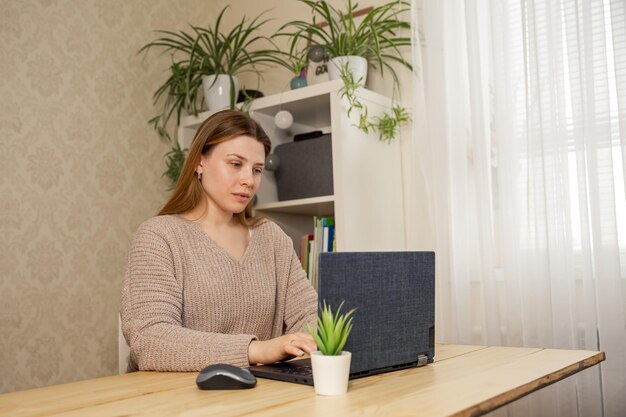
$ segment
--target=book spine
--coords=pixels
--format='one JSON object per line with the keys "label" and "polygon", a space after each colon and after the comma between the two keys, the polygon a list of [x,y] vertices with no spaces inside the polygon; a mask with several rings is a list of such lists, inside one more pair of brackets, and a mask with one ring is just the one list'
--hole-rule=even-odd
{"label": "book spine", "polygon": [[317,264],[318,254],[322,244],[321,240],[322,236],[321,223],[321,219],[316,216],[313,218],[314,226],[314,237],[312,241],[311,255],[309,260],[310,264],[310,280],[314,288],[317,290],[318,287],[317,282]]}
{"label": "book spine", "polygon": [[313,247],[308,263],[312,264],[311,271],[311,282],[317,290],[319,283],[318,271],[319,255],[323,252],[330,252],[334,251],[336,246],[335,241],[335,221],[334,217],[322,217],[314,216],[314,231],[312,243]]}
{"label": "book spine", "polygon": [[302,259],[302,266],[306,273],[309,280],[311,280],[310,262],[311,256],[311,249],[313,238],[313,234],[307,234],[302,237],[302,248],[303,252]]}

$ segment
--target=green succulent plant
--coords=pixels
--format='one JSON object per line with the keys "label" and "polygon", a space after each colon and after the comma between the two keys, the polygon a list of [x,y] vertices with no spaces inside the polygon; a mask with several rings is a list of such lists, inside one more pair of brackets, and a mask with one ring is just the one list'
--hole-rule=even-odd
{"label": "green succulent plant", "polygon": [[341,314],[341,309],[344,303],[343,301],[333,315],[332,307],[324,301],[321,307],[321,312],[317,320],[317,328],[314,329],[309,326],[308,331],[313,337],[317,344],[319,350],[322,354],[330,356],[340,355],[345,344],[352,329],[353,314],[357,308],[351,310],[345,314]]}

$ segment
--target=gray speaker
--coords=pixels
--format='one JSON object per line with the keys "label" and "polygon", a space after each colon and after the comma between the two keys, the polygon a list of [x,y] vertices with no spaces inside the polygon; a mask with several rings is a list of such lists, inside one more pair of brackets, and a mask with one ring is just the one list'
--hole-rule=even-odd
{"label": "gray speaker", "polygon": [[333,194],[332,150],[330,133],[316,138],[282,144],[275,148],[274,152],[280,159],[280,167],[275,171],[278,193],[278,197],[280,201],[331,195]]}

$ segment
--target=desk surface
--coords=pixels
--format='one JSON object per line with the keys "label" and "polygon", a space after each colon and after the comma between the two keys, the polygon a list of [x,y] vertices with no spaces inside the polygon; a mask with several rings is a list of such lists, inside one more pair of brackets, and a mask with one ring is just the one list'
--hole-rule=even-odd
{"label": "desk surface", "polygon": [[327,416],[331,415],[354,416],[408,415],[419,416],[478,416],[605,360],[604,352],[571,350],[447,345],[437,345],[435,363],[419,368],[398,371],[350,381],[348,394],[334,397],[316,396],[313,387],[258,378],[258,385],[254,389],[231,391],[199,391],[195,385],[196,373],[173,373],[139,372],[5,394],[0,395],[0,416],[7,416],[202,416],[212,415],[229,416],[253,415],[258,416]]}

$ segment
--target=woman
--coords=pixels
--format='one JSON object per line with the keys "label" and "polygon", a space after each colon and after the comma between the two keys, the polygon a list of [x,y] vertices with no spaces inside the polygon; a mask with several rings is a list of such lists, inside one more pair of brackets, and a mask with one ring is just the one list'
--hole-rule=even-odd
{"label": "woman", "polygon": [[122,329],[130,350],[129,370],[197,371],[213,363],[226,363],[242,367],[259,363],[269,363],[312,352],[317,347],[305,328],[316,323],[317,295],[309,283],[293,249],[292,242],[273,221],[252,217],[252,200],[260,185],[265,160],[271,148],[270,139],[256,122],[241,112],[226,110],[212,115],[198,129],[172,196],[157,216],[143,223],[133,237],[122,289],[121,309]]}

